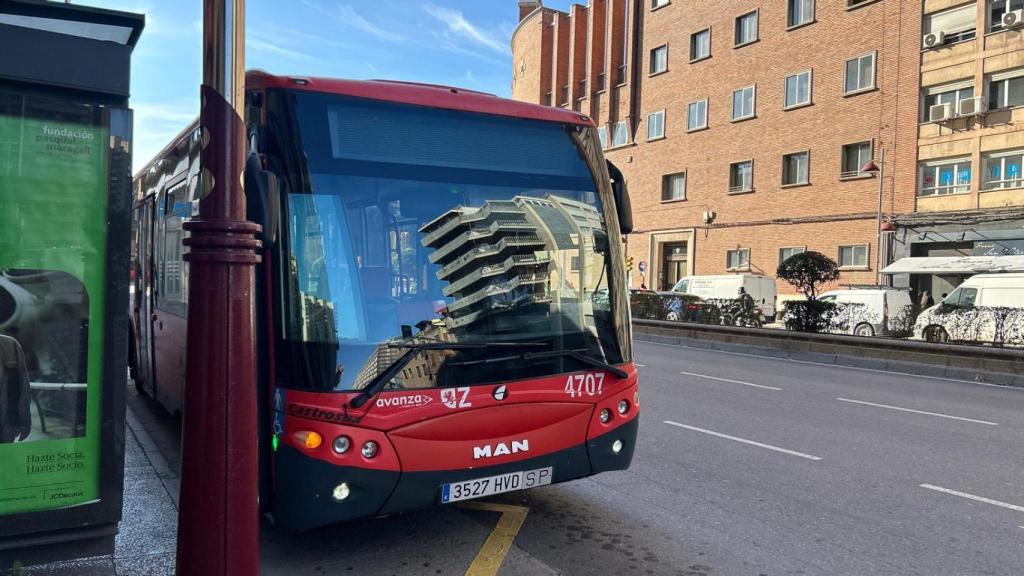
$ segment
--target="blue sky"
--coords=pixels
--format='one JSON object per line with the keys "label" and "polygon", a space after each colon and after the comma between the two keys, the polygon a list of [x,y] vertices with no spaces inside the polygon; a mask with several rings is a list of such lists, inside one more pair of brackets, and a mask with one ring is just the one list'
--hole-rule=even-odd
{"label": "blue sky", "polygon": [[[448,84],[509,96],[511,73],[510,35],[518,20],[518,0],[248,0],[247,5],[247,68],[260,68],[273,73],[352,78],[380,78]],[[144,13],[148,24],[133,56],[132,105],[135,110],[135,168],[141,167],[198,114],[198,87],[201,81],[201,0],[78,0],[74,3]],[[571,0],[547,0],[544,5],[566,10]]]}

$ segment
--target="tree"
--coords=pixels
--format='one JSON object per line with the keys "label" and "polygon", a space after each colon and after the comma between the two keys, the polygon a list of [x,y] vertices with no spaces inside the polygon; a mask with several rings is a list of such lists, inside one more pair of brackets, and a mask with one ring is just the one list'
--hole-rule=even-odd
{"label": "tree", "polygon": [[779,265],[776,272],[777,277],[788,282],[807,297],[809,301],[814,301],[821,287],[827,283],[837,280],[840,274],[837,263],[830,258],[818,252],[806,251],[794,255],[788,258]]}

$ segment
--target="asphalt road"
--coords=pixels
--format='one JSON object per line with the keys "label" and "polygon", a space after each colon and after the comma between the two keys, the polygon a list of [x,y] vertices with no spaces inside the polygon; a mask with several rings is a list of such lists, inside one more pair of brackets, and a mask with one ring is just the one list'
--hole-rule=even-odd
{"label": "asphalt road", "polygon": [[[641,379],[641,437],[631,470],[489,499],[488,504],[513,505],[526,514],[498,573],[504,576],[625,574],[682,576],[879,575],[1024,575],[1024,390],[638,342],[635,347]],[[462,575],[501,529],[501,513],[448,506],[418,513],[340,525],[303,534],[287,534],[265,527],[262,533],[262,574]]]}

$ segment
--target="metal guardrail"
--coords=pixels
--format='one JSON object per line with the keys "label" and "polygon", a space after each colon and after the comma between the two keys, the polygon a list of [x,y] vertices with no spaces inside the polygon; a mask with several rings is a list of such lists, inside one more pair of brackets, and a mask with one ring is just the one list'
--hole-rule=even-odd
{"label": "metal guardrail", "polygon": [[681,344],[710,349],[729,350],[754,348],[768,351],[769,355],[856,367],[1024,387],[1024,350],[983,346],[939,344],[882,337],[863,337],[846,335],[805,333],[776,329],[739,327],[637,319],[633,318],[634,335],[637,340]]}

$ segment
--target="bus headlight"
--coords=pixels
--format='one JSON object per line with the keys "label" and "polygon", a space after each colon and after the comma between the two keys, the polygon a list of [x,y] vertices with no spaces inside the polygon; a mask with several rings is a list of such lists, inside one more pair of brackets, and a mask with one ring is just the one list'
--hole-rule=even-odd
{"label": "bus headlight", "polygon": [[613,454],[619,454],[623,448],[623,444],[621,440],[615,440],[611,447]]}
{"label": "bus headlight", "polygon": [[342,435],[343,436],[339,436],[333,441],[332,448],[337,454],[343,454],[347,452],[350,448],[351,443],[350,439],[346,436]]}
{"label": "bus headlight", "polygon": [[334,488],[332,495],[333,499],[337,502],[341,502],[348,498],[350,494],[350,486],[345,482],[343,482]]}
{"label": "bus headlight", "polygon": [[610,409],[606,408],[601,411],[599,416],[601,423],[608,423],[612,417],[612,413]]}
{"label": "bus headlight", "polygon": [[620,415],[625,415],[629,408],[629,404],[627,400],[621,400],[618,404],[618,411]]}
{"label": "bus headlight", "polygon": [[378,452],[378,444],[373,441],[367,441],[362,447],[361,452],[364,458],[372,458],[376,456]]}

